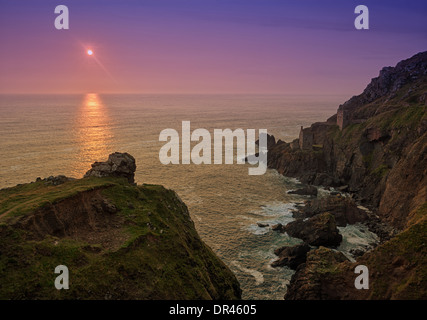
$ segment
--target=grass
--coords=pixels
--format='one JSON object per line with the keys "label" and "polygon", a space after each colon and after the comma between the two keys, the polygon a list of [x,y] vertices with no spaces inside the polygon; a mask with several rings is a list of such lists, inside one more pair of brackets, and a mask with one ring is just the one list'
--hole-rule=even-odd
{"label": "grass", "polygon": [[393,98],[386,102],[384,101],[381,103],[387,105],[389,110],[385,112],[373,117],[368,120],[368,123],[378,127],[385,131],[393,129],[399,129],[403,128],[408,129],[416,129],[422,118],[426,119],[427,115],[426,116],[427,106],[424,104],[420,104],[419,97],[427,91],[427,87],[425,80],[416,88],[412,88],[413,92],[408,95],[408,92],[412,85],[413,84],[408,84],[400,89]]}
{"label": "grass", "polygon": [[[391,292],[390,298],[395,299],[425,299],[427,296],[427,270],[425,267],[427,263],[427,250],[426,246],[427,240],[427,205],[425,204],[418,210],[422,210],[417,214],[422,216],[421,220],[418,216],[418,221],[394,238],[375,249],[368,257],[366,263],[373,270],[375,270],[376,275],[372,282],[373,292],[372,290],[371,299],[380,299],[387,296]],[[406,268],[401,270],[402,276],[396,277],[395,273],[399,266],[392,266],[398,258]]]}
{"label": "grass", "polygon": [[404,107],[396,108],[380,114],[368,120],[369,125],[380,127],[379,128],[384,131],[388,131],[392,129],[415,129],[418,125],[421,120],[426,117],[427,107],[420,105],[417,104]]}
{"label": "grass", "polygon": [[[113,178],[89,178],[67,182],[58,186],[49,186],[39,182],[7,189],[0,191],[2,212],[8,211],[8,219],[4,218],[0,230],[0,299],[213,299],[235,299],[240,297],[240,289],[236,278],[228,268],[199,237],[195,229],[187,208],[174,192],[161,186],[151,185],[134,186],[121,179]],[[90,243],[71,237],[55,237],[48,234],[41,240],[28,240],[27,231],[14,227],[13,222],[22,215],[29,215],[45,201],[56,203],[64,199],[68,199],[77,193],[95,188],[102,188],[101,194],[118,208],[117,214],[123,218],[122,231],[129,236],[117,249],[105,248],[95,240]],[[54,281],[57,275],[53,273],[56,266],[61,264],[66,265],[70,272],[70,290],[55,290]]]}
{"label": "grass", "polygon": [[86,179],[73,180],[57,186],[47,184],[43,181],[34,182],[32,183],[19,185],[15,187],[2,189],[0,191],[0,221],[12,217],[23,215],[43,206],[50,203],[55,203],[67,197],[72,197],[80,192],[119,184],[122,185],[126,183],[124,179],[102,178],[88,178]]}
{"label": "grass", "polygon": [[360,138],[362,132],[365,127],[365,125],[364,124],[357,123],[355,124],[351,124],[344,128],[343,130],[342,139],[343,137],[343,142],[347,143],[350,141],[354,140],[354,138]]}

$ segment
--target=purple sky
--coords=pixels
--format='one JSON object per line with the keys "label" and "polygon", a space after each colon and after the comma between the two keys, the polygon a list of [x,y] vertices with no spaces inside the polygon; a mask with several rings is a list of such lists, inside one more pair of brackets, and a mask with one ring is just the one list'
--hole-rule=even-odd
{"label": "purple sky", "polygon": [[[97,1],[93,0],[53,1],[0,1],[0,93],[82,93],[87,92],[110,93],[272,93],[295,94],[359,94],[383,66],[394,65],[399,61],[427,49],[427,1],[370,1],[268,0],[183,0]],[[367,5],[370,11],[370,30],[359,31],[354,28],[354,8],[360,4]],[[58,31],[54,27],[54,8],[60,4],[67,5],[70,11],[70,29]],[[91,57],[85,53],[89,47],[96,53]]]}

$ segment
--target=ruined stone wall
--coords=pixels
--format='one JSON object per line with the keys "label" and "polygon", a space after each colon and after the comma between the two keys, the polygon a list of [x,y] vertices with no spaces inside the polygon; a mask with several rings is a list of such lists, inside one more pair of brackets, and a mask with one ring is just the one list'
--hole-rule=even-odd
{"label": "ruined stone wall", "polygon": [[337,124],[341,131],[347,124],[347,122],[345,118],[345,113],[342,107],[340,107],[337,112]]}
{"label": "ruined stone wall", "polygon": [[311,128],[306,128],[304,129],[301,125],[301,128],[299,136],[299,145],[301,150],[304,150],[311,149],[314,142],[314,139],[313,134],[311,130]]}

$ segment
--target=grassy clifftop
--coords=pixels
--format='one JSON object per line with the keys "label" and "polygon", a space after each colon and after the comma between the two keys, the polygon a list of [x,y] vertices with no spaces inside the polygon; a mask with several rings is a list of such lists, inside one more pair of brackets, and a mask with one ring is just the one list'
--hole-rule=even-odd
{"label": "grassy clifftop", "polygon": [[[173,191],[154,185],[137,186],[130,184],[123,178],[90,178],[68,181],[57,186],[41,181],[0,190],[0,299],[236,299],[240,298],[240,287],[235,277],[225,264],[206,246],[197,234],[186,206]],[[58,264],[67,266],[70,273],[70,290],[57,290],[53,284],[57,275],[53,272]]]}

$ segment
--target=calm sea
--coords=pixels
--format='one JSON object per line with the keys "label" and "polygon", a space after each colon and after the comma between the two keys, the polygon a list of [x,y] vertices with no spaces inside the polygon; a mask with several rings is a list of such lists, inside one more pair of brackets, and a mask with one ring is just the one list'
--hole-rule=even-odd
{"label": "calm sea", "polygon": [[[213,129],[265,129],[276,137],[289,142],[298,136],[300,126],[308,126],[313,122],[326,120],[347,97],[339,96],[228,95],[104,95],[92,93],[83,95],[0,95],[0,188],[33,181],[37,178],[61,174],[77,178],[82,176],[94,161],[105,161],[110,153],[117,151],[131,153],[137,161],[136,180],[138,184],[144,183],[161,184],[176,191],[188,206],[200,236],[231,269],[236,275],[241,284],[244,299],[282,299],[293,271],[286,268],[271,268],[270,263],[275,257],[273,251],[279,246],[297,244],[299,240],[257,226],[257,222],[284,224],[292,220],[290,209],[298,202],[304,201],[304,197],[289,195],[285,191],[297,187],[298,182],[281,176],[271,169],[261,176],[248,176],[248,165],[235,164],[231,165],[162,165],[159,160],[159,150],[165,142],[159,142],[159,134],[163,129],[172,128],[181,133],[181,121],[191,121],[191,129],[204,128],[213,133]],[[375,237],[361,228],[348,227],[343,230],[345,239],[341,249],[346,252],[351,248],[370,243]]]}

